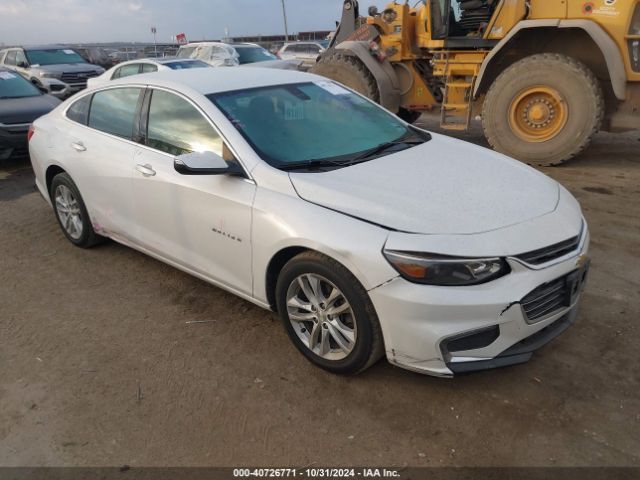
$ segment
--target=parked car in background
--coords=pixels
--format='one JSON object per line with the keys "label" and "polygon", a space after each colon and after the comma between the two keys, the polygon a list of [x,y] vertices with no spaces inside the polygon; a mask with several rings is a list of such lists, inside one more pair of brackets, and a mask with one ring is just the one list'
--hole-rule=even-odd
{"label": "parked car in background", "polygon": [[231,67],[258,63],[261,68],[271,68],[287,70],[297,70],[300,63],[296,61],[284,61],[279,59],[257,44],[247,43],[242,43],[230,44],[219,42],[199,42],[181,46],[177,54],[177,58],[195,58],[206,62],[215,67]]}
{"label": "parked car in background", "polygon": [[114,64],[113,59],[110,57],[108,52],[102,48],[98,47],[74,47],[74,50],[84,58],[86,62],[96,65],[100,66],[105,69],[111,68]]}
{"label": "parked car in background", "polygon": [[36,46],[10,48],[0,51],[0,65],[17,72],[38,87],[59,98],[63,99],[85,88],[89,78],[96,77],[104,73],[105,69],[99,66],[88,63],[75,50],[61,46],[50,45]]}
{"label": "parked car in background", "polygon": [[198,42],[180,46],[176,56],[177,58],[188,59],[188,58],[201,60],[215,67],[231,67],[240,65],[239,56],[235,49],[225,43],[219,42]]}
{"label": "parked car in background", "polygon": [[284,60],[299,60],[303,62],[303,66],[309,68],[315,65],[318,57],[320,55],[324,52],[328,44],[325,42],[293,42],[291,43],[285,43],[278,53],[278,57]]}
{"label": "parked car in background", "polygon": [[19,157],[28,155],[27,143],[28,131],[32,122],[39,117],[49,112],[59,104],[60,100],[42,92],[34,85],[12,70],[0,67],[0,160],[5,160],[11,157]]}
{"label": "parked car in background", "polygon": [[122,50],[117,50],[113,52],[109,53],[109,55],[113,62],[115,64],[126,61],[133,60],[141,58],[141,54],[138,50],[134,49],[124,49]]}
{"label": "parked car in background", "polygon": [[200,60],[192,59],[180,59],[175,58],[171,59],[143,59],[124,62],[117,65],[108,70],[100,76],[89,80],[88,85],[91,87],[103,84],[113,80],[135,75],[165,70],[178,70],[200,68],[211,68],[210,65]]}
{"label": "parked car in background", "polygon": [[322,77],[305,73],[245,67],[162,72],[146,75],[143,84],[128,78],[81,93],[35,122],[29,146],[38,189],[51,207],[65,237],[75,246],[88,248],[108,236],[266,308],[276,310],[292,342],[307,359],[329,371],[345,374],[362,372],[386,354],[389,362],[417,372],[445,376],[526,362],[535,351],[562,333],[575,321],[588,268],[589,231],[577,200],[559,183],[520,162],[484,148],[416,128],[365,97]]}
{"label": "parked car in background", "polygon": [[302,62],[295,60],[283,60],[278,57],[259,45],[251,43],[234,43],[228,45],[236,50],[238,55],[240,65],[249,65],[258,66],[262,68],[274,68],[288,70],[298,70]]}

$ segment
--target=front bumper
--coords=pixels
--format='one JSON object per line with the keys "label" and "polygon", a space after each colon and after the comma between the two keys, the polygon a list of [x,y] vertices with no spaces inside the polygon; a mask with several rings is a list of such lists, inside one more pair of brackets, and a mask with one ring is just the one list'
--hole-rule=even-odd
{"label": "front bumper", "polygon": [[[507,259],[513,272],[490,283],[466,287],[436,287],[411,283],[399,277],[369,292],[379,318],[384,338],[387,357],[390,363],[411,370],[436,376],[450,377],[456,374],[521,363],[530,359],[533,352],[566,330],[575,320],[588,265],[585,261],[588,250],[588,231],[576,255],[545,268],[533,269],[514,259]],[[529,318],[521,301],[542,286],[563,278],[579,278],[579,283],[570,285],[573,289],[566,303],[537,318]]]}
{"label": "front bumper", "polygon": [[0,124],[0,160],[6,160],[13,156],[15,158],[28,156],[28,146],[27,137],[29,126],[29,124],[9,124],[11,125]]}
{"label": "front bumper", "polygon": [[64,100],[80,89],[74,89],[72,86],[57,79],[51,78],[43,78],[39,80],[42,85],[47,91],[51,95],[61,100]]}

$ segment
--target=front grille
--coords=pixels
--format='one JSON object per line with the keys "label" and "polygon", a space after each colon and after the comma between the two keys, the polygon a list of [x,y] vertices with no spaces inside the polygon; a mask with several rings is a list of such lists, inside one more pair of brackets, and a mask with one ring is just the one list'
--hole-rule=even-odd
{"label": "front grille", "polygon": [[523,298],[520,303],[529,323],[533,323],[536,321],[574,304],[584,287],[589,267],[588,260],[585,266],[562,277],[539,286]]}
{"label": "front grille", "polygon": [[538,287],[521,300],[521,304],[527,318],[531,321],[541,318],[558,310],[565,306],[568,291],[566,277],[561,278]]}
{"label": "front grille", "polygon": [[540,265],[562,257],[578,249],[579,247],[582,234],[577,236],[556,244],[536,250],[514,256],[515,258],[532,265]]}
{"label": "front grille", "polygon": [[98,76],[98,73],[94,71],[84,71],[86,72],[63,73],[61,77],[61,80],[66,83],[73,84],[86,84],[88,78],[90,78]]}

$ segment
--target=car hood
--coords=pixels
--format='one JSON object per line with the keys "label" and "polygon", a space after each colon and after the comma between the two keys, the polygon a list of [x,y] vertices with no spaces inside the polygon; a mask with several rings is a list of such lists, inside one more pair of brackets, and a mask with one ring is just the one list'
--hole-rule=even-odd
{"label": "car hood", "polygon": [[502,155],[477,146],[434,134],[433,139],[419,146],[353,166],[322,173],[291,173],[290,178],[296,191],[302,199],[387,228],[403,232],[426,234],[471,234],[490,231],[521,223],[554,211],[559,203],[559,184],[528,166]]}
{"label": "car hood", "polygon": [[40,96],[10,99],[0,99],[0,123],[5,124],[15,124],[30,123],[44,114],[48,113],[60,103],[61,101],[49,95],[38,95]]}
{"label": "car hood", "polygon": [[34,65],[33,68],[43,72],[63,74],[61,73],[72,73],[94,71],[101,73],[104,69],[98,66],[92,64],[86,63],[72,63],[70,64],[39,65]]}

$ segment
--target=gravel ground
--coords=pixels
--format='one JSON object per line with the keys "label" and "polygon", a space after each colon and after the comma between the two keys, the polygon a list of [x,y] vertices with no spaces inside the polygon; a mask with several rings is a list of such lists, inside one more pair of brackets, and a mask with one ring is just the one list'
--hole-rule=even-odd
{"label": "gravel ground", "polygon": [[[586,154],[564,166],[543,170],[569,188],[582,204],[592,232],[592,270],[577,322],[569,331],[544,348],[528,364],[445,380],[427,377],[394,368],[383,361],[358,377],[346,378],[332,375],[310,365],[291,345],[275,315],[123,246],[111,242],[86,252],[73,247],[61,235],[52,213],[34,189],[29,163],[15,162],[0,167],[0,388],[0,466],[74,465],[99,466],[373,465],[426,466],[640,465],[640,360],[638,356],[640,305],[640,133],[619,135],[599,134]],[[462,138],[482,144],[478,129]],[[434,126],[433,117],[422,117],[423,125]]]}

